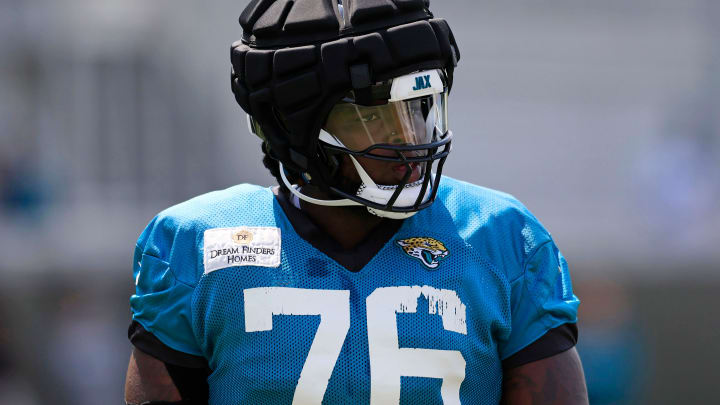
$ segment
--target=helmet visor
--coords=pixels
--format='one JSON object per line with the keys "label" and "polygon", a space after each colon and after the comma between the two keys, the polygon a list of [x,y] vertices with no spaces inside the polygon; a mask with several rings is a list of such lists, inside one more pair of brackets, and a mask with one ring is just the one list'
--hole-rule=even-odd
{"label": "helmet visor", "polygon": [[368,106],[347,102],[341,102],[335,105],[329,114],[323,129],[337,139],[349,150],[359,152],[375,145],[419,145],[428,144],[437,140],[447,132],[447,119],[446,92],[405,100],[391,101],[381,105]]}

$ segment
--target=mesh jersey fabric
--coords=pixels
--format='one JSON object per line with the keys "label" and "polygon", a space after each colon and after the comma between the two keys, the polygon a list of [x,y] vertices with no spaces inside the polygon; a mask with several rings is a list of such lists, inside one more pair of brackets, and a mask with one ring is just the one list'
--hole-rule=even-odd
{"label": "mesh jersey fabric", "polygon": [[[528,210],[512,196],[443,176],[436,203],[407,220],[365,267],[356,273],[345,269],[296,234],[270,189],[245,184],[201,196],[165,210],[152,220],[138,240],[135,256],[136,293],[129,299],[134,319],[172,349],[207,358],[211,371],[209,404],[284,403],[365,404],[374,403],[433,404],[443,403],[498,404],[501,395],[502,361],[539,338],[547,331],[562,324],[576,322],[578,300],[573,294],[567,264],[546,230]],[[205,230],[244,226],[280,229],[281,241],[280,262],[277,267],[242,265],[205,272],[203,251]]]}

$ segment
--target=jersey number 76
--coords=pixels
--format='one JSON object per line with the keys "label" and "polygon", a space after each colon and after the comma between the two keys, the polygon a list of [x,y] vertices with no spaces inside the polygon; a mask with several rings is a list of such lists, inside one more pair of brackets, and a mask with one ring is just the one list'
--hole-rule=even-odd
{"label": "jersey number 76", "polygon": [[[369,352],[371,380],[371,405],[394,403],[399,403],[401,376],[442,378],[441,394],[444,404],[460,404],[459,395],[460,386],[465,377],[465,361],[460,351],[399,347],[396,313],[416,313],[418,300],[421,294],[428,300],[428,313],[442,316],[443,329],[467,335],[466,308],[455,291],[439,289],[427,286],[379,287],[366,298]],[[320,323],[303,367],[294,393],[293,404],[321,404],[334,367],[350,327],[350,290],[331,290],[278,287],[244,289],[245,327],[246,332],[270,331],[273,326],[272,315],[320,315]]]}

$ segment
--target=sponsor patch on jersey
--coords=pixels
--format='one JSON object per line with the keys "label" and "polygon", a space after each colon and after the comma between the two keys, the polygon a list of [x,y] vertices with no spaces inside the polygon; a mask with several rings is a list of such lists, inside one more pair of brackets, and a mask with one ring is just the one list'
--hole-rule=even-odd
{"label": "sponsor patch on jersey", "polygon": [[430,237],[413,237],[411,238],[396,240],[396,244],[409,256],[420,261],[424,266],[430,269],[434,269],[438,267],[441,260],[445,258],[450,253],[442,242]]}
{"label": "sponsor patch on jersey", "polygon": [[281,236],[280,229],[275,227],[237,227],[233,228],[219,228],[209,229],[204,232],[204,273],[207,274],[213,271],[229,267],[244,266],[276,267],[280,266]]}

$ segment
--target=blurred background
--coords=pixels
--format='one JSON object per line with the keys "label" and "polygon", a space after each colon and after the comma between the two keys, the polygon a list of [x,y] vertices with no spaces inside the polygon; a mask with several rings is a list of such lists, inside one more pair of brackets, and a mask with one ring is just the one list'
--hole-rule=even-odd
{"label": "blurred background", "polygon": [[[515,0],[433,0],[434,13],[449,20],[463,53],[451,99],[451,126],[456,134],[446,173],[454,177],[513,193],[547,225],[570,264],[576,291],[581,299],[580,351],[593,404],[702,404],[716,401],[720,359],[720,207],[720,0]],[[134,288],[131,272],[133,244],[144,226],[158,211],[198,194],[244,182],[273,184],[261,163],[259,141],[247,133],[244,115],[234,101],[229,86],[229,46],[242,35],[236,19],[248,1],[132,0],[0,0],[0,404],[120,404],[130,347],[125,334],[130,318],[128,299]]]}

